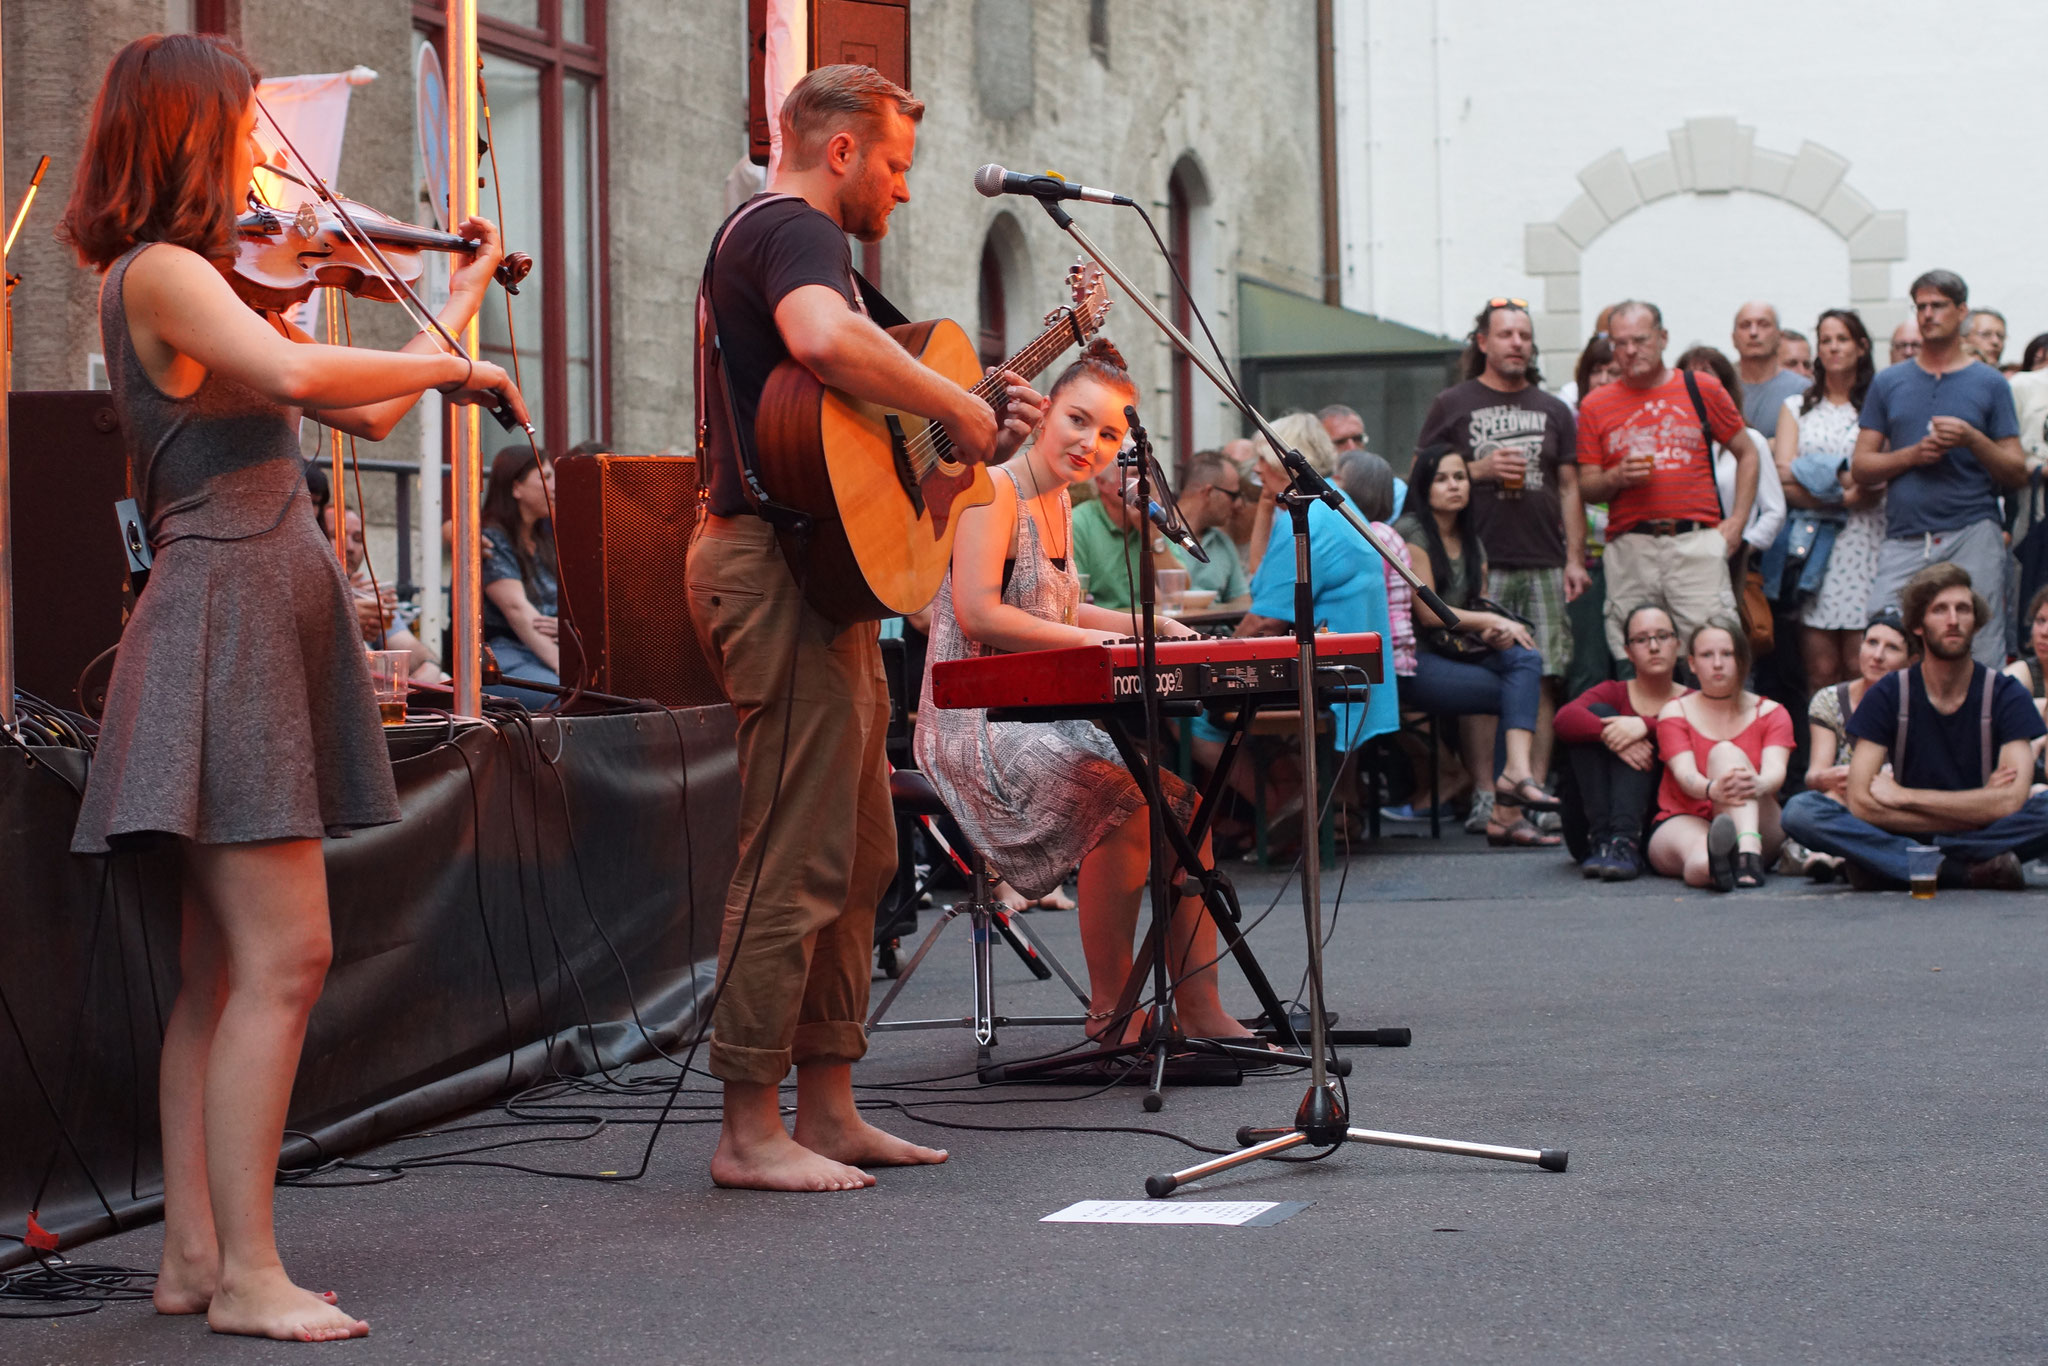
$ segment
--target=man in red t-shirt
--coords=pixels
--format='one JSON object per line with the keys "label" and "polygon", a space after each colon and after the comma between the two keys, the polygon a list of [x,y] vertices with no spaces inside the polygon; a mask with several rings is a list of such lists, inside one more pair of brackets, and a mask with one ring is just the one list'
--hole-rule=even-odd
{"label": "man in red t-shirt", "polygon": [[1713,439],[1736,455],[1735,507],[1721,508],[1706,434],[1683,374],[1665,367],[1663,355],[1668,339],[1656,305],[1632,300],[1613,308],[1608,329],[1620,378],[1583,397],[1578,418],[1577,454],[1584,501],[1610,504],[1605,555],[1606,629],[1611,652],[1622,656],[1625,617],[1638,606],[1657,605],[1668,611],[1684,640],[1710,618],[1738,619],[1727,561],[1736,553],[1756,490],[1762,460],[1730,395],[1711,374],[1694,374]]}

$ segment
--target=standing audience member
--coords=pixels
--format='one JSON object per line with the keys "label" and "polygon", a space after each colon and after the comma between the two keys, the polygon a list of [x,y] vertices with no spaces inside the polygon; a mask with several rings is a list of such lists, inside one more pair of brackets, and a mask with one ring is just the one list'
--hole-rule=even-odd
{"label": "standing audience member", "polygon": [[1634,676],[1627,680],[1604,680],[1558,711],[1555,730],[1565,755],[1570,788],[1564,797],[1566,838],[1586,877],[1622,882],[1642,875],[1645,829],[1657,811],[1657,794],[1664,770],[1654,729],[1664,706],[1689,691],[1674,678],[1680,643],[1668,613],[1656,606],[1641,606],[1629,612],[1625,620],[1626,642]]}
{"label": "standing audience member", "polygon": [[1737,371],[1743,396],[1739,401],[1747,425],[1769,439],[1775,436],[1779,414],[1785,400],[1802,392],[1807,387],[1807,377],[1784,367],[1782,360],[1784,337],[1775,305],[1762,301],[1745,303],[1735,317],[1732,337],[1738,358]]}
{"label": "standing audience member", "polygon": [[1964,330],[1964,340],[1975,348],[1979,359],[1996,370],[2001,364],[2009,330],[2004,315],[1997,310],[1980,306],[1969,311]]}
{"label": "standing audience member", "polygon": [[1696,627],[1690,639],[1689,660],[1699,690],[1670,702],[1658,716],[1658,740],[1666,770],[1660,790],[1659,815],[1649,843],[1650,862],[1659,874],[1723,892],[1763,886],[1767,858],[1775,857],[1783,836],[1776,795],[1783,783],[1793,743],[1791,719],[1783,707],[1742,687],[1752,662],[1747,639],[1739,628],[1724,620]]}
{"label": "standing audience member", "polygon": [[1971,644],[1989,607],[1960,564],[1932,563],[1915,574],[1902,591],[1904,625],[1925,651],[1921,664],[1882,677],[1870,685],[1845,728],[1855,744],[1842,802],[1812,790],[1793,798],[1785,812],[1785,827],[1807,846],[1844,857],[1849,881],[1861,891],[1903,886],[1909,877],[1908,852],[1914,844],[1931,843],[1945,852],[1939,875],[1948,885],[2024,890],[2020,863],[2048,852],[2048,791],[2029,796],[2034,742],[2046,729],[2023,684],[1972,659]]}
{"label": "standing audience member", "polygon": [[1819,560],[1820,584],[1801,608],[1807,688],[1814,692],[1856,674],[1863,647],[1871,590],[1884,537],[1884,489],[1857,485],[1848,472],[1859,430],[1859,413],[1874,377],[1871,338],[1854,309],[1829,309],[1818,321],[1820,373],[1801,398],[1787,401],[1788,421],[1780,425],[1773,449],[1775,466],[1789,501],[1815,519],[1815,536],[1808,547],[1801,587],[1812,581],[1814,563]]}
{"label": "standing audience member", "polygon": [[[1761,459],[1729,394],[1712,375],[1694,377],[1711,431],[1704,432],[1684,375],[1667,368],[1662,355],[1668,339],[1657,307],[1632,300],[1614,307],[1609,326],[1621,378],[1585,396],[1577,430],[1581,493],[1590,501],[1608,501],[1606,633],[1611,654],[1623,654],[1623,610],[1640,602],[1664,606],[1683,635],[1717,615],[1733,619],[1736,611],[1726,562],[1739,548],[1755,495]],[[1736,457],[1735,499],[1725,514],[1717,495],[1709,439],[1728,445]]]}
{"label": "standing audience member", "polygon": [[1919,354],[1922,342],[1916,318],[1908,317],[1896,326],[1889,340],[1888,364],[1895,365],[1915,358]]}
{"label": "standing audience member", "polygon": [[1333,404],[1322,408],[1316,415],[1336,452],[1367,448],[1369,441],[1361,415],[1347,405]]}
{"label": "standing audience member", "polygon": [[[1766,461],[1758,476],[1756,493],[1743,533],[1743,544],[1759,553],[1770,548],[1785,522],[1787,508],[1782,484],[1777,480],[1775,467]],[[1742,408],[1746,391],[1731,361],[1715,347],[1701,345],[1689,349],[1678,357],[1677,368],[1700,376],[1709,375],[1718,380],[1737,406]],[[1731,450],[1721,442],[1714,443],[1716,491],[1723,507],[1732,503],[1738,463]],[[1752,425],[1744,428],[1750,441],[1760,452],[1769,449],[1764,435]],[[1734,572],[1742,573],[1742,552],[1738,549]]]}
{"label": "standing audience member", "polygon": [[[1604,621],[1607,597],[1604,563],[1607,509],[1582,495],[1586,526],[1588,589],[1567,605],[1573,636],[1573,656],[1567,672],[1564,692],[1574,696],[1613,675],[1614,661],[1608,647]],[[1611,341],[1604,331],[1596,333],[1585,345],[1575,365],[1575,380],[1566,386],[1576,413],[1583,396],[1618,377]]]}
{"label": "standing audience member", "polygon": [[1178,499],[1183,514],[1209,558],[1207,563],[1196,560],[1176,545],[1170,547],[1175,557],[1189,572],[1191,587],[1215,591],[1219,602],[1230,602],[1244,596],[1248,590],[1247,572],[1228,530],[1229,519],[1242,500],[1244,491],[1242,474],[1220,451],[1201,451],[1190,458]]}
{"label": "standing audience member", "polygon": [[550,509],[553,489],[552,460],[536,459],[530,447],[507,447],[494,457],[481,510],[484,591],[483,620],[485,640],[507,682],[486,686],[487,693],[539,708],[554,700],[552,694],[517,687],[512,680],[523,679],[555,686],[559,682],[558,609],[558,566]]}
{"label": "standing audience member", "polygon": [[[1846,725],[1872,684],[1911,663],[1919,655],[1899,613],[1889,607],[1871,618],[1860,640],[1857,676],[1815,690],[1808,707],[1812,737],[1805,789],[1844,801],[1850,769],[1848,757],[1853,748]],[[1788,837],[1779,871],[1828,878],[1842,863],[1836,854],[1802,852],[1794,839]]]}
{"label": "standing audience member", "polygon": [[1791,329],[1782,329],[1781,335],[1780,362],[1784,369],[1798,374],[1810,382],[1815,375],[1815,366],[1812,342],[1802,333]]}
{"label": "standing audience member", "polygon": [[2010,384],[1997,370],[1970,359],[1960,347],[1959,332],[1968,290],[1961,277],[1937,269],[1915,280],[1911,292],[1923,345],[1914,362],[1889,367],[1874,379],[1860,415],[1861,430],[1852,461],[1854,481],[1867,489],[1890,485],[1886,503],[1888,536],[1879,553],[1870,609],[1896,604],[1906,581],[1929,563],[1954,562],[1962,567],[1990,606],[1976,621],[1982,632],[1975,645],[1976,659],[1994,669],[2004,664],[2008,558],[1998,500],[1999,488],[2018,488],[2027,478]]}
{"label": "standing audience member", "polygon": [[1471,481],[1471,522],[1487,563],[1486,596],[1526,620],[1542,665],[1542,697],[1530,760],[1539,784],[1550,770],[1551,722],[1572,655],[1572,633],[1566,605],[1587,589],[1584,510],[1579,496],[1575,421],[1569,407],[1541,389],[1530,315],[1518,301],[1495,298],[1478,313],[1463,356],[1464,381],[1439,393],[1422,423],[1421,445],[1447,444],[1462,456]]}
{"label": "standing audience member", "polygon": [[2048,333],[2042,333],[2035,336],[2027,342],[2022,354],[2020,369],[2022,373],[2031,373],[2048,366]]}
{"label": "standing audience member", "polygon": [[[1417,453],[1407,503],[1396,527],[1410,547],[1415,572],[1458,616],[1458,628],[1450,631],[1422,601],[1412,606],[1419,625],[1432,628],[1426,649],[1418,651],[1416,673],[1406,702],[1416,711],[1459,717],[1464,761],[1475,783],[1474,810],[1488,811],[1485,834],[1492,845],[1555,846],[1560,837],[1539,831],[1521,811],[1557,811],[1558,803],[1537,783],[1531,760],[1540,699],[1541,659],[1524,624],[1479,605],[1486,577],[1485,550],[1472,525],[1469,478],[1463,457],[1440,443]],[[1489,728],[1480,717],[1498,720]]]}

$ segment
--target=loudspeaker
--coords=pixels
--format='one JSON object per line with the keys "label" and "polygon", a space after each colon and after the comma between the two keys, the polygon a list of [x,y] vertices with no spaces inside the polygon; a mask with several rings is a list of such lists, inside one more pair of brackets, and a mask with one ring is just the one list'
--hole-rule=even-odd
{"label": "loudspeaker", "polygon": [[696,457],[597,454],[565,457],[555,463],[555,537],[560,570],[561,680],[597,691],[654,700],[676,708],[725,702],[690,620],[684,583],[686,554],[701,511]]}
{"label": "loudspeaker", "polygon": [[126,559],[119,536],[114,504],[130,495],[128,465],[119,418],[109,393],[102,391],[28,391],[9,394],[15,631],[18,687],[50,703],[71,709],[82,706],[76,689],[82,671],[97,656],[118,643],[130,607]]}

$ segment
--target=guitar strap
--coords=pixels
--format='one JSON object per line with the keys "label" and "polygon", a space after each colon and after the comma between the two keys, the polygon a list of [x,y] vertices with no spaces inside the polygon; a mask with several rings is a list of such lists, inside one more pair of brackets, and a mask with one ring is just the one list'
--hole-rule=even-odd
{"label": "guitar strap", "polygon": [[865,311],[873,322],[885,329],[908,325],[912,321],[898,309],[856,268],[852,274]]}
{"label": "guitar strap", "polygon": [[712,384],[719,391],[728,438],[740,469],[743,492],[756,514],[775,528],[802,538],[809,535],[813,521],[808,514],[773,500],[760,480],[751,434],[743,429],[726,377],[713,297],[713,280],[718,251],[731,229],[757,208],[792,196],[772,194],[752,198],[728,216],[713,239],[701,276],[696,303],[697,325],[694,396],[700,476],[709,487],[711,415],[708,397]]}

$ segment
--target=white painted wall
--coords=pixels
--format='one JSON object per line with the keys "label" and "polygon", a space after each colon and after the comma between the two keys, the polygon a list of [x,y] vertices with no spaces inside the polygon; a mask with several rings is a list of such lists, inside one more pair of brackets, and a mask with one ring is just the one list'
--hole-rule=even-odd
{"label": "white painted wall", "polygon": [[[1344,302],[1348,306],[1458,336],[1489,295],[1517,295],[1554,308],[1540,334],[1551,351],[1550,382],[1562,381],[1600,306],[1631,294],[1662,305],[1675,349],[1699,339],[1727,348],[1734,309],[1753,295],[1778,301],[1786,324],[1808,330],[1819,308],[1856,301],[1876,329],[1892,326],[1883,299],[1900,297],[1918,271],[1944,265],[1969,281],[1972,301],[2002,309],[2011,323],[2007,359],[2048,325],[2048,275],[2037,267],[2041,226],[2048,223],[2048,177],[2032,154],[2048,111],[2048,6],[2028,0],[1977,0],[1968,6],[1928,5],[1917,0],[1728,0],[1709,8],[1602,0],[1336,0]],[[1852,293],[1849,244],[1836,230],[1783,198],[1745,190],[1705,195],[1682,190],[1630,212],[1579,245],[1578,276],[1534,274],[1527,250],[1529,225],[1558,220],[1588,189],[1578,174],[1616,149],[1641,170],[1691,120],[1717,116],[1753,130],[1752,147],[1795,157],[1810,142],[1848,162],[1841,181],[1876,211],[1904,211],[1904,259],[1867,264]],[[1783,167],[1759,161],[1765,182]]]}

